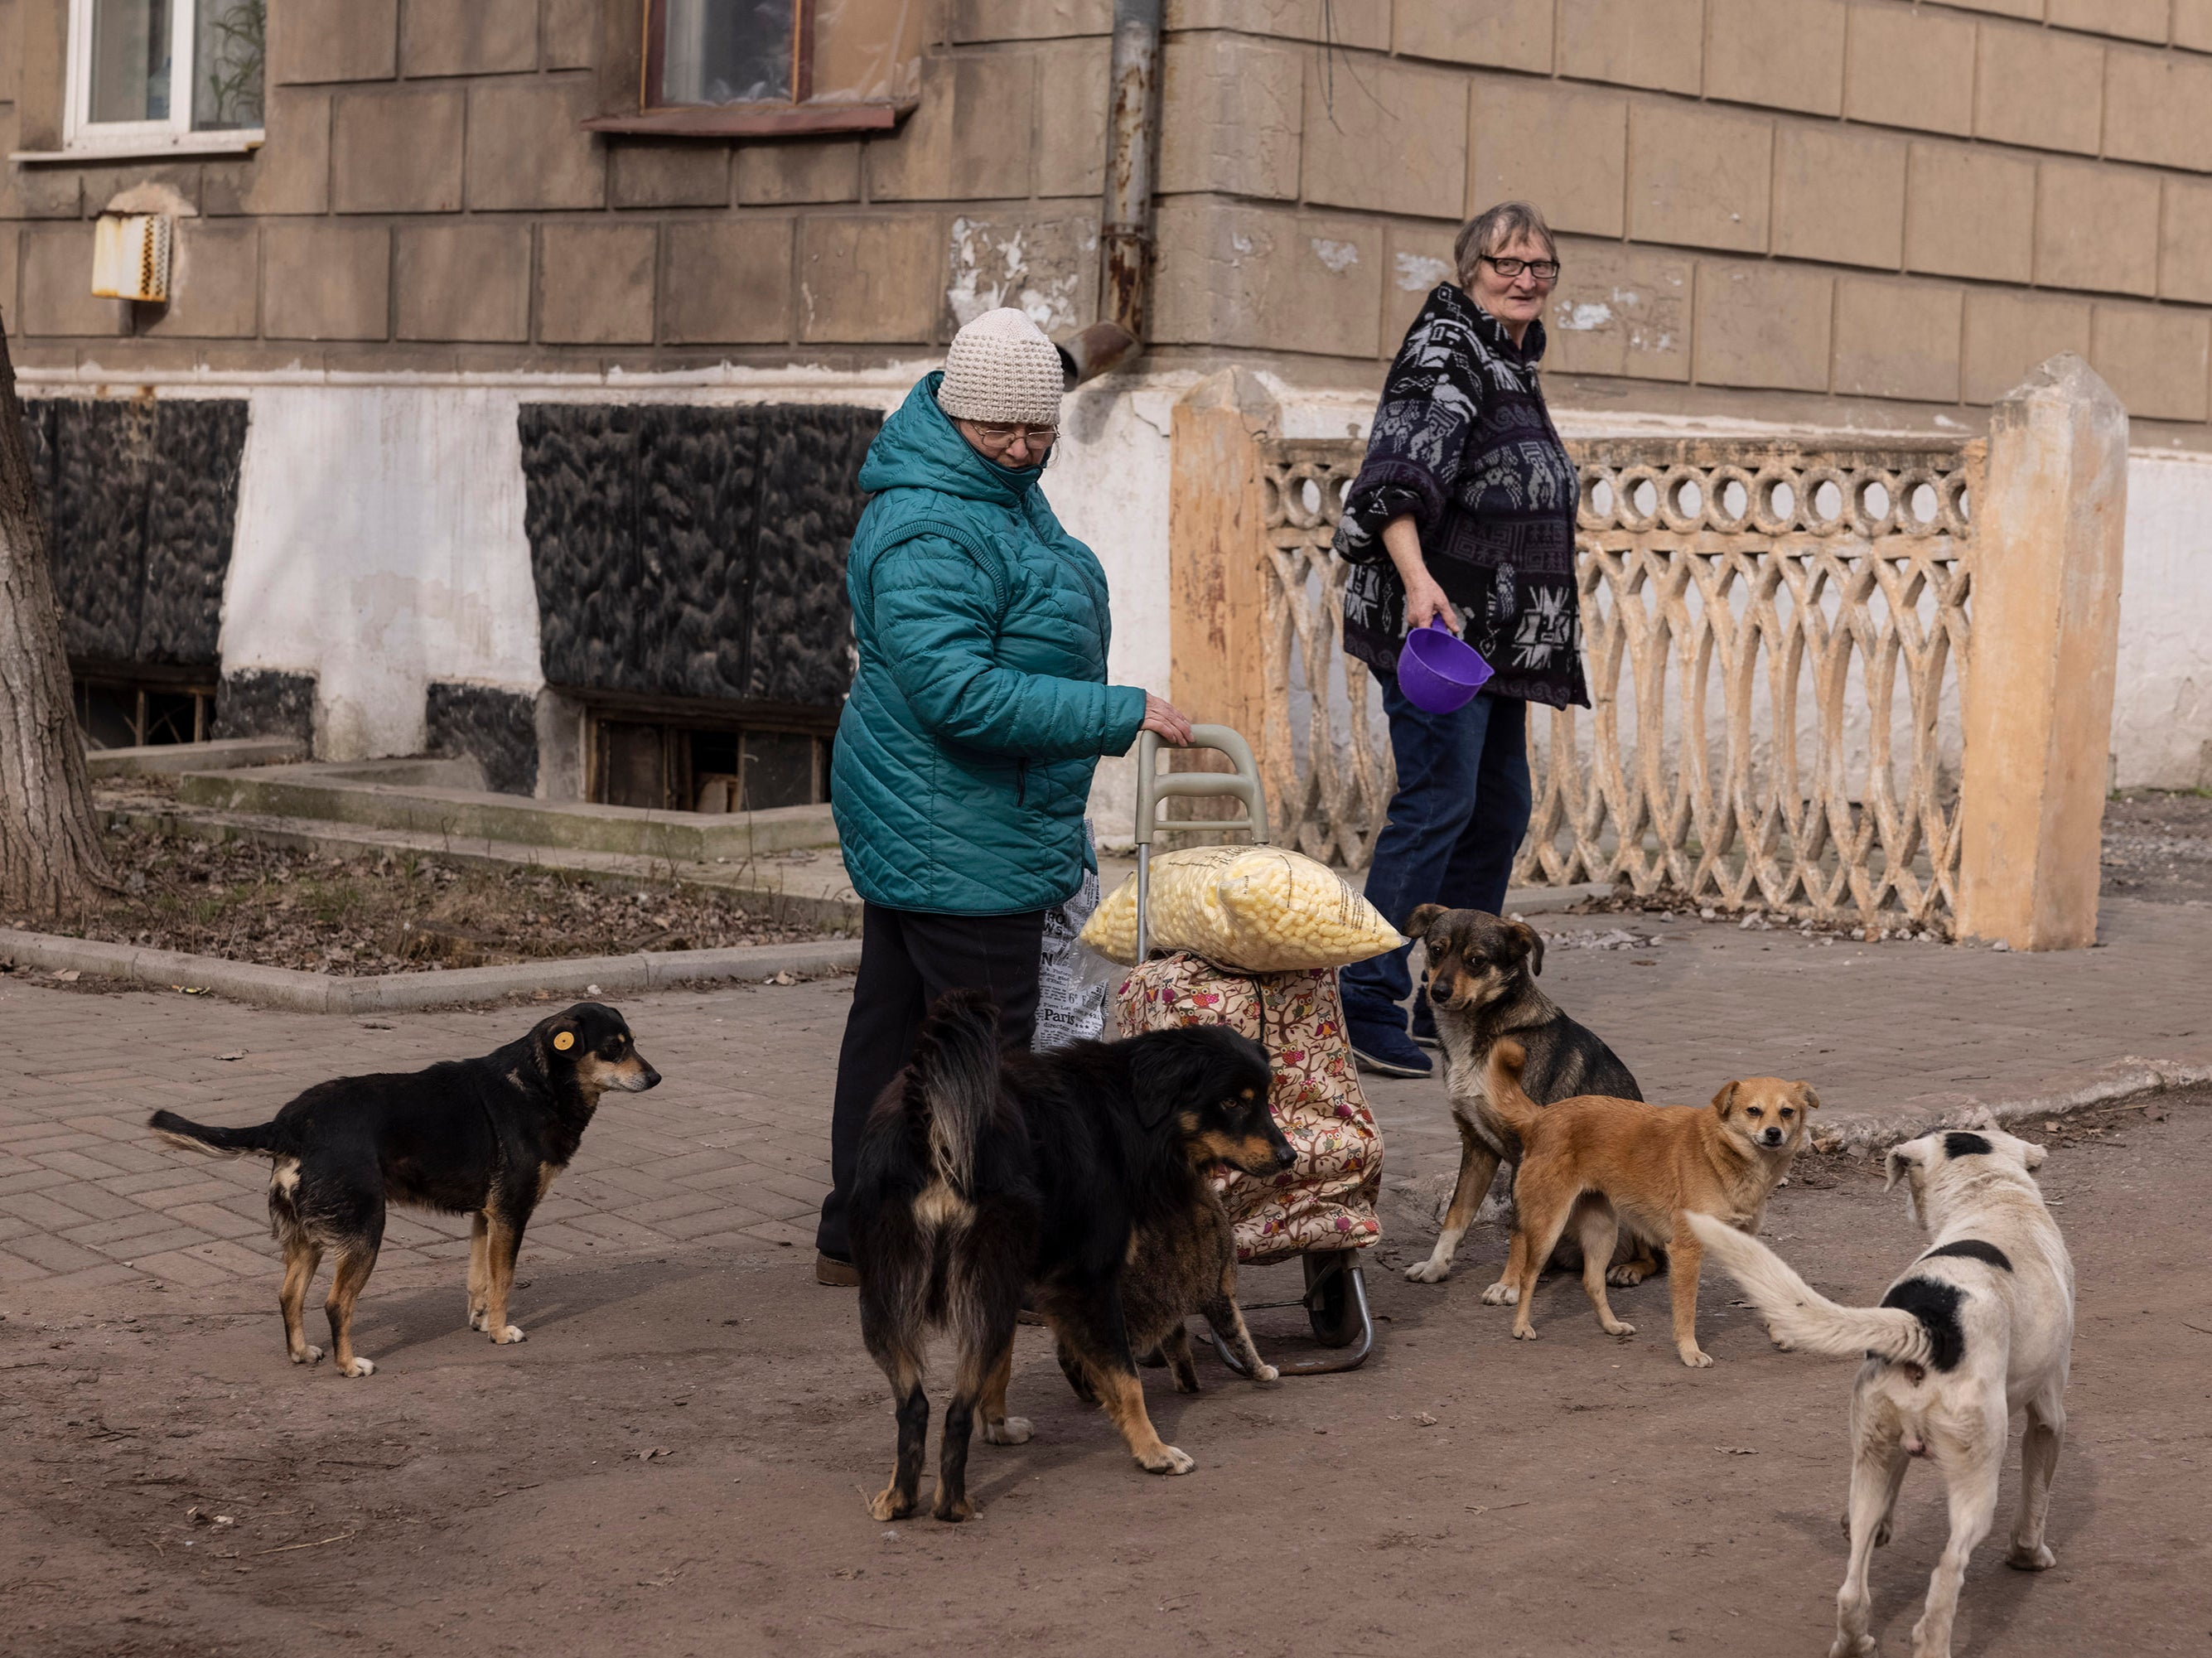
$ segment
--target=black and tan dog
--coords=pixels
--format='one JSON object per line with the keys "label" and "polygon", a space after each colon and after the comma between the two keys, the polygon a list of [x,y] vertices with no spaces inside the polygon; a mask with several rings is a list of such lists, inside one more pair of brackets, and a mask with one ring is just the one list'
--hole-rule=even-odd
{"label": "black and tan dog", "polygon": [[[1473,909],[1450,909],[1431,902],[1413,910],[1407,932],[1423,941],[1427,963],[1426,993],[1441,1042],[1445,1086],[1462,1144],[1461,1164],[1452,1199],[1431,1256],[1406,1272],[1412,1282],[1437,1283],[1448,1276],[1456,1251],[1502,1161],[1520,1156],[1514,1130],[1488,1105],[1484,1088],[1490,1050],[1499,1039],[1510,1036],[1527,1054],[1521,1084],[1540,1105],[1588,1093],[1641,1101],[1641,1090],[1629,1070],[1596,1035],[1563,1012],[1534,982],[1543,966],[1543,939],[1527,924]],[[1613,1282],[1632,1284],[1657,1268],[1650,1250],[1624,1234],[1620,1258],[1612,1267]],[[1510,1278],[1504,1276],[1484,1291],[1485,1302],[1502,1305],[1515,1298]],[[1579,1254],[1561,1265],[1579,1266]]]}
{"label": "black and tan dog", "polygon": [[[1218,1026],[1160,1030],[1113,1042],[1082,1042],[1048,1054],[1001,1051],[996,1005],[978,993],[957,992],[941,999],[926,1019],[915,1056],[876,1104],[861,1141],[850,1205],[864,1341],[891,1383],[898,1430],[894,1473],[869,1508],[877,1520],[902,1519],[915,1508],[930,1407],[922,1386],[925,1342],[933,1327],[950,1331],[959,1350],[953,1395],[945,1410],[934,1515],[946,1521],[969,1517],[965,1465],[977,1411],[989,1442],[1023,1443],[1030,1424],[1006,1412],[1012,1339],[1025,1287],[1055,1336],[1077,1390],[1099,1400],[1142,1467],[1158,1473],[1188,1473],[1193,1459],[1160,1440],[1146,1410],[1133,1347],[1124,1274],[1148,1236],[1194,1223],[1209,1169],[1223,1161],[1255,1175],[1275,1175],[1296,1159],[1268,1111],[1269,1061],[1257,1043]],[[1146,1290],[1147,1305],[1175,1301]],[[1164,1326],[1146,1333],[1172,1345]]]}
{"label": "black and tan dog", "polygon": [[661,1078],[637,1052],[627,1023],[613,1007],[586,1001],[541,1022],[525,1036],[482,1058],[439,1063],[420,1072],[338,1078],[308,1088],[264,1124],[236,1129],[201,1125],[165,1110],[153,1113],[149,1126],[167,1140],[198,1152],[273,1158],[269,1208],[286,1261],[280,1300],[289,1355],[295,1364],[319,1361],[323,1351],[304,1340],[304,1299],[325,1249],[336,1256],[326,1308],[337,1370],[346,1377],[372,1375],[374,1363],[353,1353],[350,1328],[355,1306],[377,1260],[390,1202],[472,1216],[468,1283],[469,1323],[501,1345],[524,1340],[524,1331],[507,1322],[507,1303],[524,1230],[532,1212],[574,1155],[605,1091],[650,1090]]}
{"label": "black and tan dog", "polygon": [[[1233,1222],[1211,1182],[1201,1182],[1191,1207],[1140,1225],[1134,1230],[1121,1285],[1126,1328],[1133,1351],[1145,1356],[1139,1363],[1169,1367],[1177,1391],[1194,1394],[1200,1390],[1188,1329],[1188,1315],[1200,1312],[1230,1349],[1244,1376],[1262,1385],[1278,1380],[1279,1372],[1260,1357],[1236,1298],[1237,1259]],[[1087,1403],[1099,1403],[1086,1368],[1065,1342],[1057,1347],[1060,1363],[1076,1394]]]}

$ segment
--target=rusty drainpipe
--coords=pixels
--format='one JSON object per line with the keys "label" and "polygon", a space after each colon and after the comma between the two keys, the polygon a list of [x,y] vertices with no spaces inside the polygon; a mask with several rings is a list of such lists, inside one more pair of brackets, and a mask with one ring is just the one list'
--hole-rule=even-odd
{"label": "rusty drainpipe", "polygon": [[1162,0],[1115,0],[1110,64],[1109,145],[1101,222],[1103,318],[1060,347],[1070,385],[1104,374],[1136,352],[1146,336],[1152,252],[1152,214],[1160,97]]}

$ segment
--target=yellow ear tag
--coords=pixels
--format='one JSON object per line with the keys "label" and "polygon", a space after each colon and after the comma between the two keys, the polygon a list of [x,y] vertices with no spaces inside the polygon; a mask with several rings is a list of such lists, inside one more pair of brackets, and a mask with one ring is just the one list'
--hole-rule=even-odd
{"label": "yellow ear tag", "polygon": [[573,1032],[564,1030],[556,1034],[553,1040],[553,1044],[557,1050],[566,1051],[574,1046],[575,1037]]}

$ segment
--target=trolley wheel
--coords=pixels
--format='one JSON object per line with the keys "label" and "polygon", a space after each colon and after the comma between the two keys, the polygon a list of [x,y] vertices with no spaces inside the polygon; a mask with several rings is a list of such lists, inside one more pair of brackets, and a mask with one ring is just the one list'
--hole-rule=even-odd
{"label": "trolley wheel", "polygon": [[1306,1289],[1305,1303],[1315,1337],[1324,1347],[1346,1347],[1359,1338],[1367,1322],[1362,1297],[1355,1297],[1350,1275],[1357,1270],[1347,1250],[1322,1254],[1308,1254],[1302,1257]]}

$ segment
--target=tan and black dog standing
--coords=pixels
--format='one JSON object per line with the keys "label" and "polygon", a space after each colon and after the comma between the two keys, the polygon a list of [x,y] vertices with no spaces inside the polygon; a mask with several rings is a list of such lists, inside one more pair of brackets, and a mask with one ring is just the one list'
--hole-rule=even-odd
{"label": "tan and black dog standing", "polygon": [[272,1158],[269,1212],[286,1260],[280,1302],[289,1356],[295,1363],[314,1363],[324,1353],[304,1338],[303,1303],[325,1249],[336,1257],[326,1309],[337,1371],[346,1377],[372,1375],[374,1363],[353,1352],[350,1327],[356,1304],[378,1258],[389,1202],[471,1216],[473,1230],[467,1283],[469,1324],[502,1345],[524,1340],[524,1331],[507,1321],[507,1305],[523,1232],[531,1214],[575,1152],[604,1092],[650,1090],[661,1078],[639,1054],[624,1019],[612,1006],[585,1001],[541,1022],[523,1037],[482,1058],[439,1063],[420,1072],[343,1078],[309,1087],[265,1123],[237,1129],[201,1125],[165,1110],[153,1113],[149,1126],[164,1139],[196,1152]]}
{"label": "tan and black dog standing", "polygon": [[[1545,960],[1542,938],[1529,926],[1475,909],[1448,909],[1433,902],[1414,909],[1407,931],[1423,941],[1426,961],[1426,994],[1442,1045],[1444,1084],[1462,1143],[1461,1163],[1453,1195],[1432,1254],[1406,1271],[1408,1280],[1424,1283],[1443,1282],[1502,1161],[1519,1156],[1519,1143],[1510,1125],[1488,1108],[1484,1086],[1492,1046],[1510,1035],[1527,1054],[1522,1082],[1527,1095],[1541,1105],[1586,1093],[1640,1101],[1642,1091],[1630,1071],[1597,1035],[1569,1017],[1534,984]],[[1657,1267],[1647,1251],[1630,1250],[1613,1266],[1613,1283],[1632,1285]],[[1498,1305],[1513,1298],[1510,1274],[1485,1290],[1484,1302]]]}

